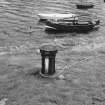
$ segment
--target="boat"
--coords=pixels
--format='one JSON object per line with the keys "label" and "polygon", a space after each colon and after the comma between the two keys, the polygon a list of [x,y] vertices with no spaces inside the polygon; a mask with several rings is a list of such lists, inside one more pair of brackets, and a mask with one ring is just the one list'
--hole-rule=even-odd
{"label": "boat", "polygon": [[95,5],[91,2],[89,2],[81,0],[79,4],[78,2],[76,5],[78,10],[79,9],[87,9],[95,7],[93,6]]}
{"label": "boat", "polygon": [[72,13],[42,13],[38,14],[38,15],[41,21],[49,19],[55,19],[56,20],[61,19],[65,19],[73,17],[77,16],[76,15]]}
{"label": "boat", "polygon": [[85,21],[87,20],[77,20],[79,19],[74,17],[74,19],[65,19],[61,20],[61,19],[56,21],[52,19],[46,20],[45,24],[47,28],[48,28],[61,31],[88,31],[93,29],[97,26],[99,25],[100,21],[98,20],[93,21],[89,20]]}
{"label": "boat", "polygon": [[76,4],[77,8],[80,9],[84,9],[93,8],[95,6],[93,4],[89,3],[85,3],[83,4]]}

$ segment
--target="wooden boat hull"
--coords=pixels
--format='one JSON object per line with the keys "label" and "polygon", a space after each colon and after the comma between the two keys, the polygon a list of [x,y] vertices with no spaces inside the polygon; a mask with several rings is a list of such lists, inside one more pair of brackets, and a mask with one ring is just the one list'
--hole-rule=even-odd
{"label": "wooden boat hull", "polygon": [[81,24],[69,25],[63,25],[49,22],[48,20],[46,23],[47,26],[54,28],[53,29],[65,31],[86,31],[91,30],[95,27],[94,26],[93,24],[87,24],[89,25],[85,24],[83,24],[79,25]]}
{"label": "wooden boat hull", "polygon": [[73,25],[69,24],[59,24],[48,21],[45,22],[47,23],[45,23],[47,27],[49,27],[56,30],[67,31],[87,31],[92,30],[95,26],[97,24],[88,23],[90,24],[71,24]]}

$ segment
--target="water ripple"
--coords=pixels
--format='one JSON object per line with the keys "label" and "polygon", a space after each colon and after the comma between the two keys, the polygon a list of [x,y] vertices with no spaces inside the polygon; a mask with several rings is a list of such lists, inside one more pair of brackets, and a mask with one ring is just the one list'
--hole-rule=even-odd
{"label": "water ripple", "polygon": [[[52,41],[54,38],[58,38],[56,33],[53,33],[53,35],[48,34],[50,33],[46,33],[45,34],[43,25],[38,24],[38,19],[37,14],[41,12],[51,12],[66,13],[70,13],[70,12],[79,14],[84,15],[93,14],[97,14],[101,21],[101,29],[105,29],[102,27],[105,27],[105,4],[102,3],[104,2],[97,0],[90,0],[95,4],[94,8],[87,10],[78,10],[76,7],[76,3],[81,1],[79,0],[0,0],[0,30],[4,30],[0,32],[3,33],[1,34],[13,36],[13,34],[16,35],[14,36],[19,35],[20,38],[20,33],[22,38],[26,34],[30,36],[29,40],[32,39],[37,39],[41,42],[42,40],[42,43],[47,41],[50,40]],[[86,37],[91,36],[95,34],[95,36],[99,36],[98,35],[101,31],[97,32],[92,32],[88,34],[89,35],[84,37]],[[71,38],[72,36],[72,34],[68,33],[63,33],[62,32],[63,36]],[[104,32],[104,30],[103,30],[101,36]],[[7,33],[9,34],[4,34]],[[84,35],[83,33],[82,36]],[[16,40],[18,39],[14,39]],[[18,36],[16,37],[17,38]]]}

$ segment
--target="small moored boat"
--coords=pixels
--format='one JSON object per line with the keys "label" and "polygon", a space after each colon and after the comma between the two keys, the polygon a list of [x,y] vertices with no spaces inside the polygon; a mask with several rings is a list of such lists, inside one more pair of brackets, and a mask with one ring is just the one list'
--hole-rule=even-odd
{"label": "small moored boat", "polygon": [[80,3],[76,4],[76,5],[78,9],[86,9],[93,8],[94,7],[93,3],[89,2],[88,3],[86,2],[87,3],[82,3],[78,4]]}
{"label": "small moored boat", "polygon": [[76,5],[78,9],[87,9],[95,7],[94,6],[93,2],[90,2],[86,0],[79,0],[81,1],[76,4]]}

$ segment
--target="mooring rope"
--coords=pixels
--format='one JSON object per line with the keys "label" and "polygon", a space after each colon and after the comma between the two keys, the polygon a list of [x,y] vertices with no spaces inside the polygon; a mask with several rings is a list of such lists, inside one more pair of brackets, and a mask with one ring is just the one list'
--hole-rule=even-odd
{"label": "mooring rope", "polygon": [[74,66],[79,63],[85,61],[89,59],[87,58],[83,59],[79,62],[76,62],[71,65],[66,64],[62,69],[62,71],[60,71],[60,72],[56,74],[51,76],[49,75],[45,75],[40,72],[40,74],[42,77],[49,78],[53,78],[54,79],[59,78],[59,76],[63,74],[65,71],[66,70],[72,67],[73,66]]}

